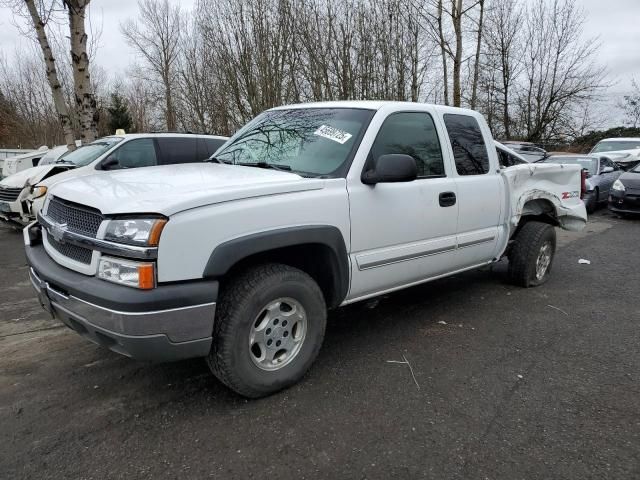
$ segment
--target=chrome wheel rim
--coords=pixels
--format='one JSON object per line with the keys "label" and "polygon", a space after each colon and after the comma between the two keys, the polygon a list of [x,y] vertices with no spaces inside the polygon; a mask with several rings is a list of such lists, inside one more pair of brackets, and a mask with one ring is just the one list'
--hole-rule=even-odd
{"label": "chrome wheel rim", "polygon": [[552,254],[552,247],[550,242],[545,242],[541,248],[538,256],[536,262],[536,276],[537,280],[541,280],[546,274],[548,269],[551,262]]}
{"label": "chrome wheel rim", "polygon": [[306,335],[308,322],[306,312],[300,303],[292,298],[279,298],[264,306],[252,323],[249,336],[249,351],[251,359],[256,366],[262,370],[275,371],[284,367],[296,358],[300,351]]}

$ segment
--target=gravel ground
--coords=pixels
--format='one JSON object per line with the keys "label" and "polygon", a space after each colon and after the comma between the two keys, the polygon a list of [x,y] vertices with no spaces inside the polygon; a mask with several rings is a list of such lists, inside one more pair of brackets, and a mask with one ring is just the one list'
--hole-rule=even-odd
{"label": "gravel ground", "polygon": [[[560,245],[551,279],[542,287],[524,290],[505,283],[506,263],[417,287],[331,313],[322,353],[302,383],[288,390],[259,401],[247,401],[228,391],[210,375],[202,360],[156,365],[135,362],[94,345],[46,317],[35,300],[27,276],[20,235],[0,226],[0,477],[46,479],[220,478],[437,479],[640,479],[640,281],[640,220],[622,220],[602,211],[592,218],[586,230],[576,235],[560,231]],[[387,362],[408,360],[415,378],[407,365]],[[577,263],[580,258],[592,260],[590,266]]]}

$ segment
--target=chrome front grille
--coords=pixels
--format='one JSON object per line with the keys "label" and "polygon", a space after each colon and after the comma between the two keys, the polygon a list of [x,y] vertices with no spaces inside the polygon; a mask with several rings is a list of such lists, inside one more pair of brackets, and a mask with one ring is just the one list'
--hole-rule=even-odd
{"label": "chrome front grille", "polygon": [[95,238],[99,228],[104,218],[99,210],[64,200],[56,197],[52,197],[49,202],[47,209],[46,216],[49,220],[59,224],[65,224],[68,231]]}
{"label": "chrome front grille", "polygon": [[19,195],[23,188],[13,188],[5,187],[0,185],[0,201],[13,202],[17,199]]}
{"label": "chrome front grille", "polygon": [[48,236],[47,239],[49,244],[58,252],[62,255],[78,262],[88,265],[91,263],[92,255],[92,250],[67,243],[60,243],[50,236]]}

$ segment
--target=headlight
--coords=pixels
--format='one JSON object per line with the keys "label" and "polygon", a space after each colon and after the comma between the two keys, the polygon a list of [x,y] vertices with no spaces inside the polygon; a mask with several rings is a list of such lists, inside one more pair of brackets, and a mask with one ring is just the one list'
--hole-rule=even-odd
{"label": "headlight", "polygon": [[102,257],[99,264],[98,271],[98,278],[135,288],[144,289],[151,289],[155,287],[155,267],[153,263],[144,263],[109,257]]}
{"label": "headlight", "polygon": [[623,183],[618,179],[613,183],[612,188],[614,190],[623,192],[625,191],[625,187]]}
{"label": "headlight", "polygon": [[47,187],[45,186],[33,186],[31,189],[31,195],[33,199],[40,198],[46,195],[47,191]]}
{"label": "headlight", "polygon": [[149,219],[117,219],[109,221],[105,235],[105,240],[126,244],[145,246],[157,246],[159,241],[162,230],[167,221],[165,218],[153,218]]}

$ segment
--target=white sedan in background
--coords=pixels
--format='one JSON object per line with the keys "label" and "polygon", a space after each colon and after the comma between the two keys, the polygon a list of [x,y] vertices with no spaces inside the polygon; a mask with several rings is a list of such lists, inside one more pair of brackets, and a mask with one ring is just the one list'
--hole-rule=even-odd
{"label": "white sedan in background", "polygon": [[600,141],[594,146],[590,152],[592,154],[604,154],[623,168],[627,170],[636,165],[640,160],[640,138],[636,137],[627,137],[625,138],[607,138]]}

